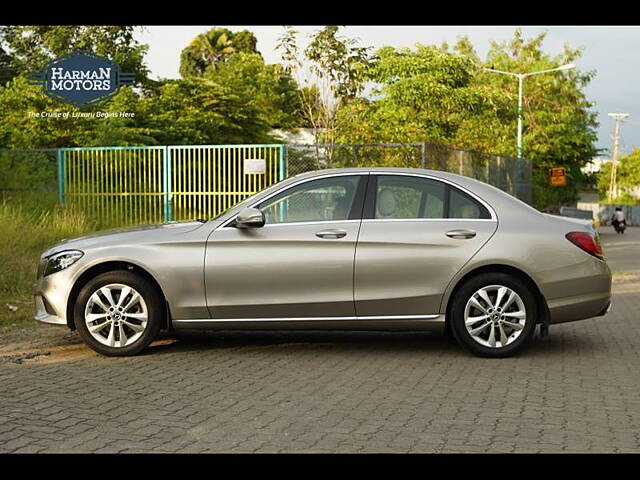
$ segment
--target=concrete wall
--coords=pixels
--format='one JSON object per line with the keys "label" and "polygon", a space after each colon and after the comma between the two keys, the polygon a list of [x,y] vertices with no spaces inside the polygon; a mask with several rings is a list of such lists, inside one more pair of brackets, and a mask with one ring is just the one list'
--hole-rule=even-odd
{"label": "concrete wall", "polygon": [[[577,208],[583,210],[589,210],[593,212],[594,218],[599,218],[602,225],[610,225],[610,220],[617,205],[604,205],[596,203],[578,202],[577,204]],[[640,206],[621,206],[625,215],[626,221],[628,226],[640,226]]]}

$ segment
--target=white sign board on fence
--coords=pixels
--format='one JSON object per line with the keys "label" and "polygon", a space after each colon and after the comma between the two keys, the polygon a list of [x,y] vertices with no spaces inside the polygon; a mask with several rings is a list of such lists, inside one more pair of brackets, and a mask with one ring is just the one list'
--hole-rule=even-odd
{"label": "white sign board on fence", "polygon": [[266,170],[266,159],[244,159],[244,174],[264,174]]}

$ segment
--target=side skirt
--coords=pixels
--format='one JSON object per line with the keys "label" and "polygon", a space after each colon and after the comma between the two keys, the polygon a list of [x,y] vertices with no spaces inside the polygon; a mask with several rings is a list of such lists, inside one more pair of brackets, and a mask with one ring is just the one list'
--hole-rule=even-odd
{"label": "side skirt", "polygon": [[294,330],[411,330],[421,331],[443,329],[445,324],[445,316],[438,314],[428,315],[386,316],[320,317],[272,318],[242,318],[220,319],[200,319],[172,320],[173,327],[177,330],[240,330],[244,329],[251,330],[266,330],[271,329]]}

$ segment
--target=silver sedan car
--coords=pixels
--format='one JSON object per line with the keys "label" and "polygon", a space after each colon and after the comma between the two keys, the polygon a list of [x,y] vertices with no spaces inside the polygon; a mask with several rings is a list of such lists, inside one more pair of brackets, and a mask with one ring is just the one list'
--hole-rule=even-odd
{"label": "silver sedan car", "polygon": [[588,222],[543,214],[491,185],[451,173],[416,169],[368,168],[324,170],[295,176],[261,192],[210,221],[174,223],[103,232],[62,242],[44,253],[39,261],[35,320],[75,329],[92,349],[106,355],[133,355],[148,346],[161,329],[245,329],[442,330],[453,335],[462,346],[480,356],[505,357],[523,349],[533,338],[537,325],[544,333],[549,325],[604,315],[610,308],[611,272],[604,259],[597,233]]}

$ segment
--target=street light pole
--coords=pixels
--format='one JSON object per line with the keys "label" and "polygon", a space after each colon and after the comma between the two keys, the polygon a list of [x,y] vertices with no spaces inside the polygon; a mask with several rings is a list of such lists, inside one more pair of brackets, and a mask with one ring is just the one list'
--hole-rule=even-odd
{"label": "street light pole", "polygon": [[519,86],[518,91],[518,123],[517,146],[517,154],[520,159],[522,156],[522,141],[523,119],[523,81],[524,77],[522,75],[518,75],[518,82]]}
{"label": "street light pole", "polygon": [[523,79],[530,76],[575,68],[575,64],[567,64],[556,68],[526,73],[516,73],[487,68],[482,68],[482,70],[511,76],[518,78],[518,121],[517,144],[517,152],[518,157],[522,157],[522,140],[523,118]]}

